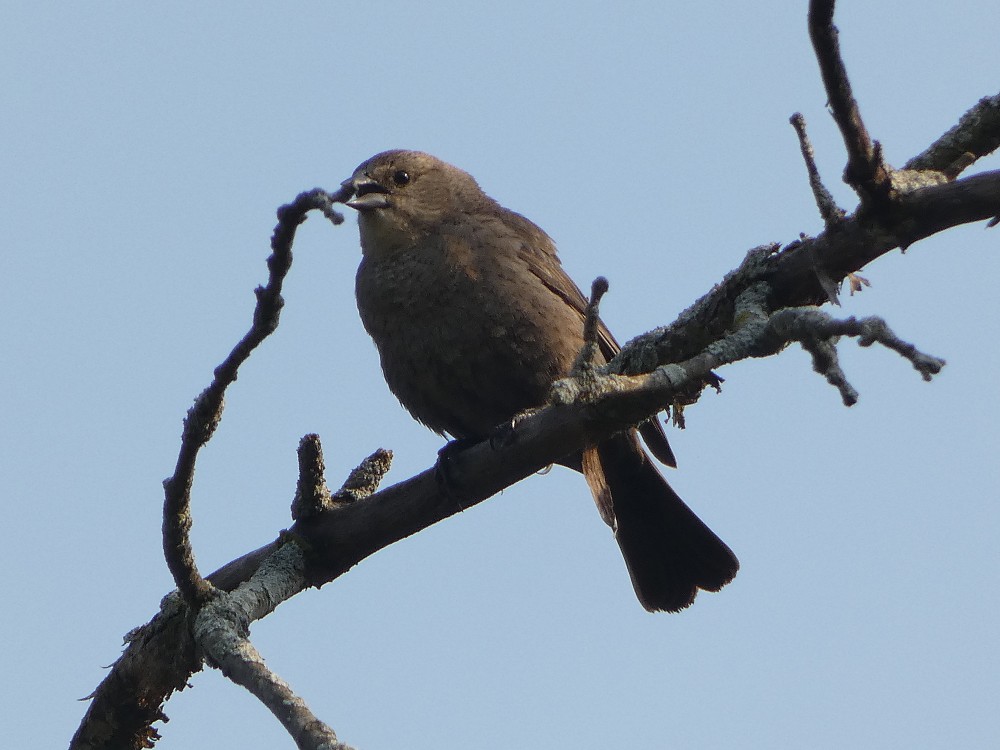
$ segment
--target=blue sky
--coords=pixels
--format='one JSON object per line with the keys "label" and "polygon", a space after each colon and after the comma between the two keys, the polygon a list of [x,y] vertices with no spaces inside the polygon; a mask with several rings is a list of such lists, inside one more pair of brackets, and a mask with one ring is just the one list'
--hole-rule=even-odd
{"label": "blue sky", "polygon": [[[845,162],[805,32],[806,2],[754,3],[304,3],[291,11],[273,4],[8,3],[0,11],[6,38],[0,49],[0,204],[4,222],[0,456],[8,522],[0,559],[7,573],[3,746],[50,747],[67,743],[126,631],[148,619],[172,585],[160,553],[161,480],[173,470],[183,413],[248,324],[277,206],[312,186],[335,187],[362,159],[389,147],[419,147],[467,169],[502,203],[529,216],[556,239],[568,272],[585,288],[600,273],[612,282],[603,317],[621,341],[671,319],[759,244],[821,231],[789,116],[804,112],[826,182],[846,208],[855,204],[839,177]],[[893,354],[842,343],[842,361],[862,400],[847,410],[799,351],[725,368],[726,387],[687,412],[688,430],[669,433],[681,467],[668,475],[675,488],[736,551],[744,567],[734,583],[679,615],[647,615],[635,601],[619,553],[578,475],[555,469],[368,559],[333,585],[298,596],[252,630],[254,642],[273,666],[345,740],[363,750],[404,747],[559,748],[992,747],[998,734],[1000,580],[995,540],[1000,536],[995,284],[1000,236],[976,224],[881,258],[864,272],[874,286],[844,303],[843,315],[883,314],[899,334],[949,363],[930,385]],[[353,273],[360,255],[353,219],[337,229],[314,217],[300,231],[280,329],[246,365],[196,475],[194,543],[204,572],[264,543],[288,524],[299,436],[321,433],[332,485],[377,446],[395,450],[394,482],[430,466],[441,441],[411,420],[387,391],[353,304]],[[998,91],[997,8],[957,2],[842,2],[837,17],[849,72],[870,130],[896,166],[924,148],[981,97]],[[208,670],[169,703],[161,748],[291,746],[275,719],[240,689]]]}

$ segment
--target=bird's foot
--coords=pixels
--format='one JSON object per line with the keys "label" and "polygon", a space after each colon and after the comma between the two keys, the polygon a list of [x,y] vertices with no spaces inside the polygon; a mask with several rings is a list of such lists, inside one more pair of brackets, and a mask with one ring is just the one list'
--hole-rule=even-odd
{"label": "bird's foot", "polygon": [[462,451],[481,442],[479,438],[456,438],[446,443],[438,452],[438,456],[435,466],[435,478],[444,493],[455,500],[463,511],[465,507],[460,500],[460,493],[456,490],[458,483],[452,478],[452,469],[455,460]]}

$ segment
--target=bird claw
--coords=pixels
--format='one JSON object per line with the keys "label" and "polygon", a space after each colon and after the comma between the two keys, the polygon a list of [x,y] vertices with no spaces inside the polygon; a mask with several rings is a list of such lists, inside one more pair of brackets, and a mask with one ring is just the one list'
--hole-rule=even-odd
{"label": "bird claw", "polygon": [[[438,457],[434,468],[436,481],[444,493],[457,500],[459,493],[455,491],[457,483],[453,479],[451,475],[451,467],[458,454],[481,441],[473,438],[456,438],[446,443],[438,452]],[[459,503],[460,508],[464,511],[464,507]]]}

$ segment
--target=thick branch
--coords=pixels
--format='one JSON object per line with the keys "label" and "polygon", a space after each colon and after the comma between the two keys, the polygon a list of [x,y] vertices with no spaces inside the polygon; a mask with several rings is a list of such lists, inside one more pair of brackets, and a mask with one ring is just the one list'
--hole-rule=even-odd
{"label": "thick branch", "polygon": [[289,686],[268,668],[248,637],[250,623],[267,615],[280,603],[304,589],[304,558],[298,545],[290,542],[269,557],[253,577],[231,594],[221,596],[203,606],[194,620],[194,637],[209,660],[234,682],[244,687],[262,702],[279,719],[301,750],[351,750],[339,742],[334,731],[313,714],[304,701],[293,692]]}
{"label": "thick branch", "polygon": [[614,361],[616,371],[628,374],[647,372],[658,364],[678,361],[690,357],[724,335],[733,326],[736,298],[752,284],[763,282],[770,288],[769,310],[822,304],[829,298],[821,280],[821,273],[837,283],[882,255],[955,226],[988,219],[1000,213],[1000,171],[993,171],[914,191],[897,199],[896,224],[890,229],[854,214],[817,237],[797,240],[780,249],[776,244],[751,250],[742,265],[680,315],[674,323],[639,336],[628,344]]}

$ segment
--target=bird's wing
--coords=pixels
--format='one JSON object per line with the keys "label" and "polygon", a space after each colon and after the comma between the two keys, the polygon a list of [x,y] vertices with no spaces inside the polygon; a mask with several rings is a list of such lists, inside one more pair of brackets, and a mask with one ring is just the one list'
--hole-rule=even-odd
{"label": "bird's wing", "polygon": [[[554,243],[548,235],[536,225],[518,214],[511,213],[516,217],[519,233],[524,238],[517,253],[527,267],[545,286],[579,314],[582,327],[586,313],[587,299],[579,288],[566,273],[557,256]],[[676,467],[676,459],[667,439],[662,422],[655,416],[640,424],[639,430],[648,448],[659,461],[668,466]],[[607,362],[620,351],[620,346],[603,321],[599,321],[599,346]]]}

